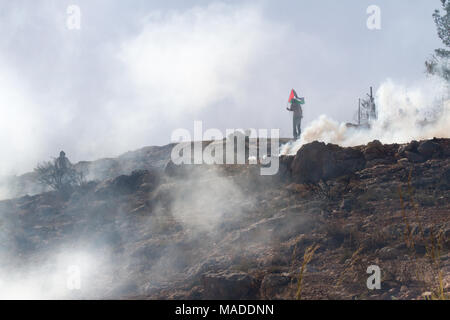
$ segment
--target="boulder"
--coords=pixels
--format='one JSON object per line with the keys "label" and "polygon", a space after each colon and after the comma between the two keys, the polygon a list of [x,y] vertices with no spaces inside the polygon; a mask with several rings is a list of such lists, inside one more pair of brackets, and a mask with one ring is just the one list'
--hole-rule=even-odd
{"label": "boulder", "polygon": [[232,299],[236,300],[245,299],[258,299],[258,292],[260,284],[258,282],[253,276],[243,272],[238,272],[224,271],[219,273],[207,273],[202,276],[201,283],[204,289],[204,293],[203,295],[205,299],[220,299],[227,300]]}
{"label": "boulder", "polygon": [[291,278],[289,276],[282,274],[267,274],[263,279],[261,283],[260,293],[261,299],[283,299],[282,295],[291,282]]}
{"label": "boulder", "polygon": [[180,175],[181,171],[179,168],[179,166],[175,165],[172,160],[169,160],[166,164],[164,168],[164,173],[167,175],[172,177]]}
{"label": "boulder", "polygon": [[406,152],[404,153],[407,159],[411,162],[416,163],[420,163],[425,161],[426,159],[421,155],[417,153],[408,151],[404,151]]}
{"label": "boulder", "polygon": [[159,183],[159,176],[156,172],[152,172],[147,170],[137,170],[128,175],[121,175],[113,179],[107,180],[98,185],[95,191],[96,196],[104,197],[109,196],[114,196],[124,194],[131,194],[137,191],[142,185],[146,191],[150,191],[154,189]]}
{"label": "boulder", "polygon": [[321,180],[325,181],[358,171],[365,167],[365,160],[363,152],[357,148],[344,148],[334,145],[316,141],[305,145],[300,148],[295,157],[292,164],[291,169],[294,180],[300,183],[316,183]]}
{"label": "boulder", "polygon": [[366,162],[367,161],[378,159],[385,157],[386,153],[383,145],[379,140],[375,140],[367,144],[363,151]]}
{"label": "boulder", "polygon": [[281,155],[279,158],[279,172],[278,174],[281,179],[287,179],[291,177],[292,175],[291,169],[293,160],[294,160],[294,156],[286,155]]}
{"label": "boulder", "polygon": [[426,140],[426,141],[421,142],[418,147],[417,150],[420,154],[426,158],[431,158],[440,154],[441,152],[441,148],[439,144],[434,142],[430,140]]}
{"label": "boulder", "polygon": [[416,152],[419,145],[419,142],[414,140],[410,142],[410,143],[402,145],[398,148],[398,152],[399,158],[401,158],[405,157],[405,152],[409,151],[410,152]]}
{"label": "boulder", "polygon": [[201,165],[187,164],[178,164],[180,165],[174,164],[172,160],[169,160],[166,164],[164,168],[164,173],[168,176],[170,177],[179,179],[188,177],[190,175],[195,174],[195,169],[199,170],[196,172],[201,172],[202,168],[204,170],[205,166]]}

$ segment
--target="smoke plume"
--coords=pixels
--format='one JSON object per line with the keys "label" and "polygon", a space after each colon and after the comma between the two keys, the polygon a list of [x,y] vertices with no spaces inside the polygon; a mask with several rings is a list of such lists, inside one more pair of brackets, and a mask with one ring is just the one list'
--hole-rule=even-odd
{"label": "smoke plume", "polygon": [[365,144],[376,139],[384,143],[404,143],[414,140],[430,139],[434,137],[443,138],[449,137],[450,110],[449,89],[448,84],[437,78],[428,78],[412,86],[401,85],[390,79],[381,84],[377,91],[375,100],[378,110],[378,119],[371,123],[370,129],[358,129],[351,127],[347,127],[345,123],[340,123],[323,114],[304,129],[300,140],[283,145],[280,154],[296,154],[302,145],[316,140],[328,143],[338,144],[342,146],[352,146]]}

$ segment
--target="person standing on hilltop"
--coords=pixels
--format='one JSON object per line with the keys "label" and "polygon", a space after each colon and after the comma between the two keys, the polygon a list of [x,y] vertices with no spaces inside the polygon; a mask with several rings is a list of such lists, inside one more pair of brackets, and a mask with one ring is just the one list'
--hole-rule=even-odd
{"label": "person standing on hilltop", "polygon": [[303,113],[301,105],[304,104],[304,98],[299,98],[296,93],[294,89],[292,89],[289,98],[288,103],[290,104],[287,110],[293,112],[293,134],[294,140],[296,140],[300,138],[301,132],[301,121],[303,117]]}
{"label": "person standing on hilltop", "polygon": [[61,151],[59,157],[55,159],[54,163],[55,173],[54,172],[56,184],[57,185],[59,189],[61,189],[66,185],[72,183],[72,179],[74,178],[74,171],[71,163],[67,157],[64,151]]}
{"label": "person standing on hilltop", "polygon": [[71,166],[71,164],[64,151],[62,151],[61,150],[60,155],[55,161],[55,166],[56,170],[62,173],[66,172]]}

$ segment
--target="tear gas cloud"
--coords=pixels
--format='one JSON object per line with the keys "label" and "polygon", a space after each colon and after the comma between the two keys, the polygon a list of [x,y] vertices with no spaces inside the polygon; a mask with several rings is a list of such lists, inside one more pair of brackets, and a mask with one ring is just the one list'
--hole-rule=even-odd
{"label": "tear gas cloud", "polygon": [[[36,299],[40,300],[55,299],[92,298],[104,296],[108,291],[105,285],[107,279],[111,281],[112,275],[110,265],[104,260],[103,253],[87,249],[71,249],[67,248],[53,252],[50,256],[46,256],[40,259],[35,257],[35,260],[25,266],[23,263],[16,264],[4,263],[0,271],[0,299]],[[2,254],[2,261],[6,261],[6,257]]]}
{"label": "tear gas cloud", "polygon": [[370,129],[356,129],[334,120],[324,114],[313,121],[303,130],[300,140],[281,146],[280,154],[296,154],[302,145],[316,140],[321,142],[338,144],[342,146],[353,146],[365,144],[376,139],[384,143],[406,143],[412,140],[430,139],[434,137],[441,138],[448,138],[450,134],[448,127],[450,120],[450,93],[448,83],[438,78],[431,77],[423,80],[411,86],[402,85],[390,79],[382,83],[376,92],[375,102],[378,110],[378,119],[372,122]]}

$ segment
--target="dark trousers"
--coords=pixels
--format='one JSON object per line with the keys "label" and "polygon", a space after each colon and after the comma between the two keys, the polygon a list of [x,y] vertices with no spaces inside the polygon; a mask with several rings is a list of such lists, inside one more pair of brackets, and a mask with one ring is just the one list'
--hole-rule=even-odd
{"label": "dark trousers", "polygon": [[301,134],[301,117],[298,117],[294,116],[293,119],[293,135],[295,140],[299,139]]}

